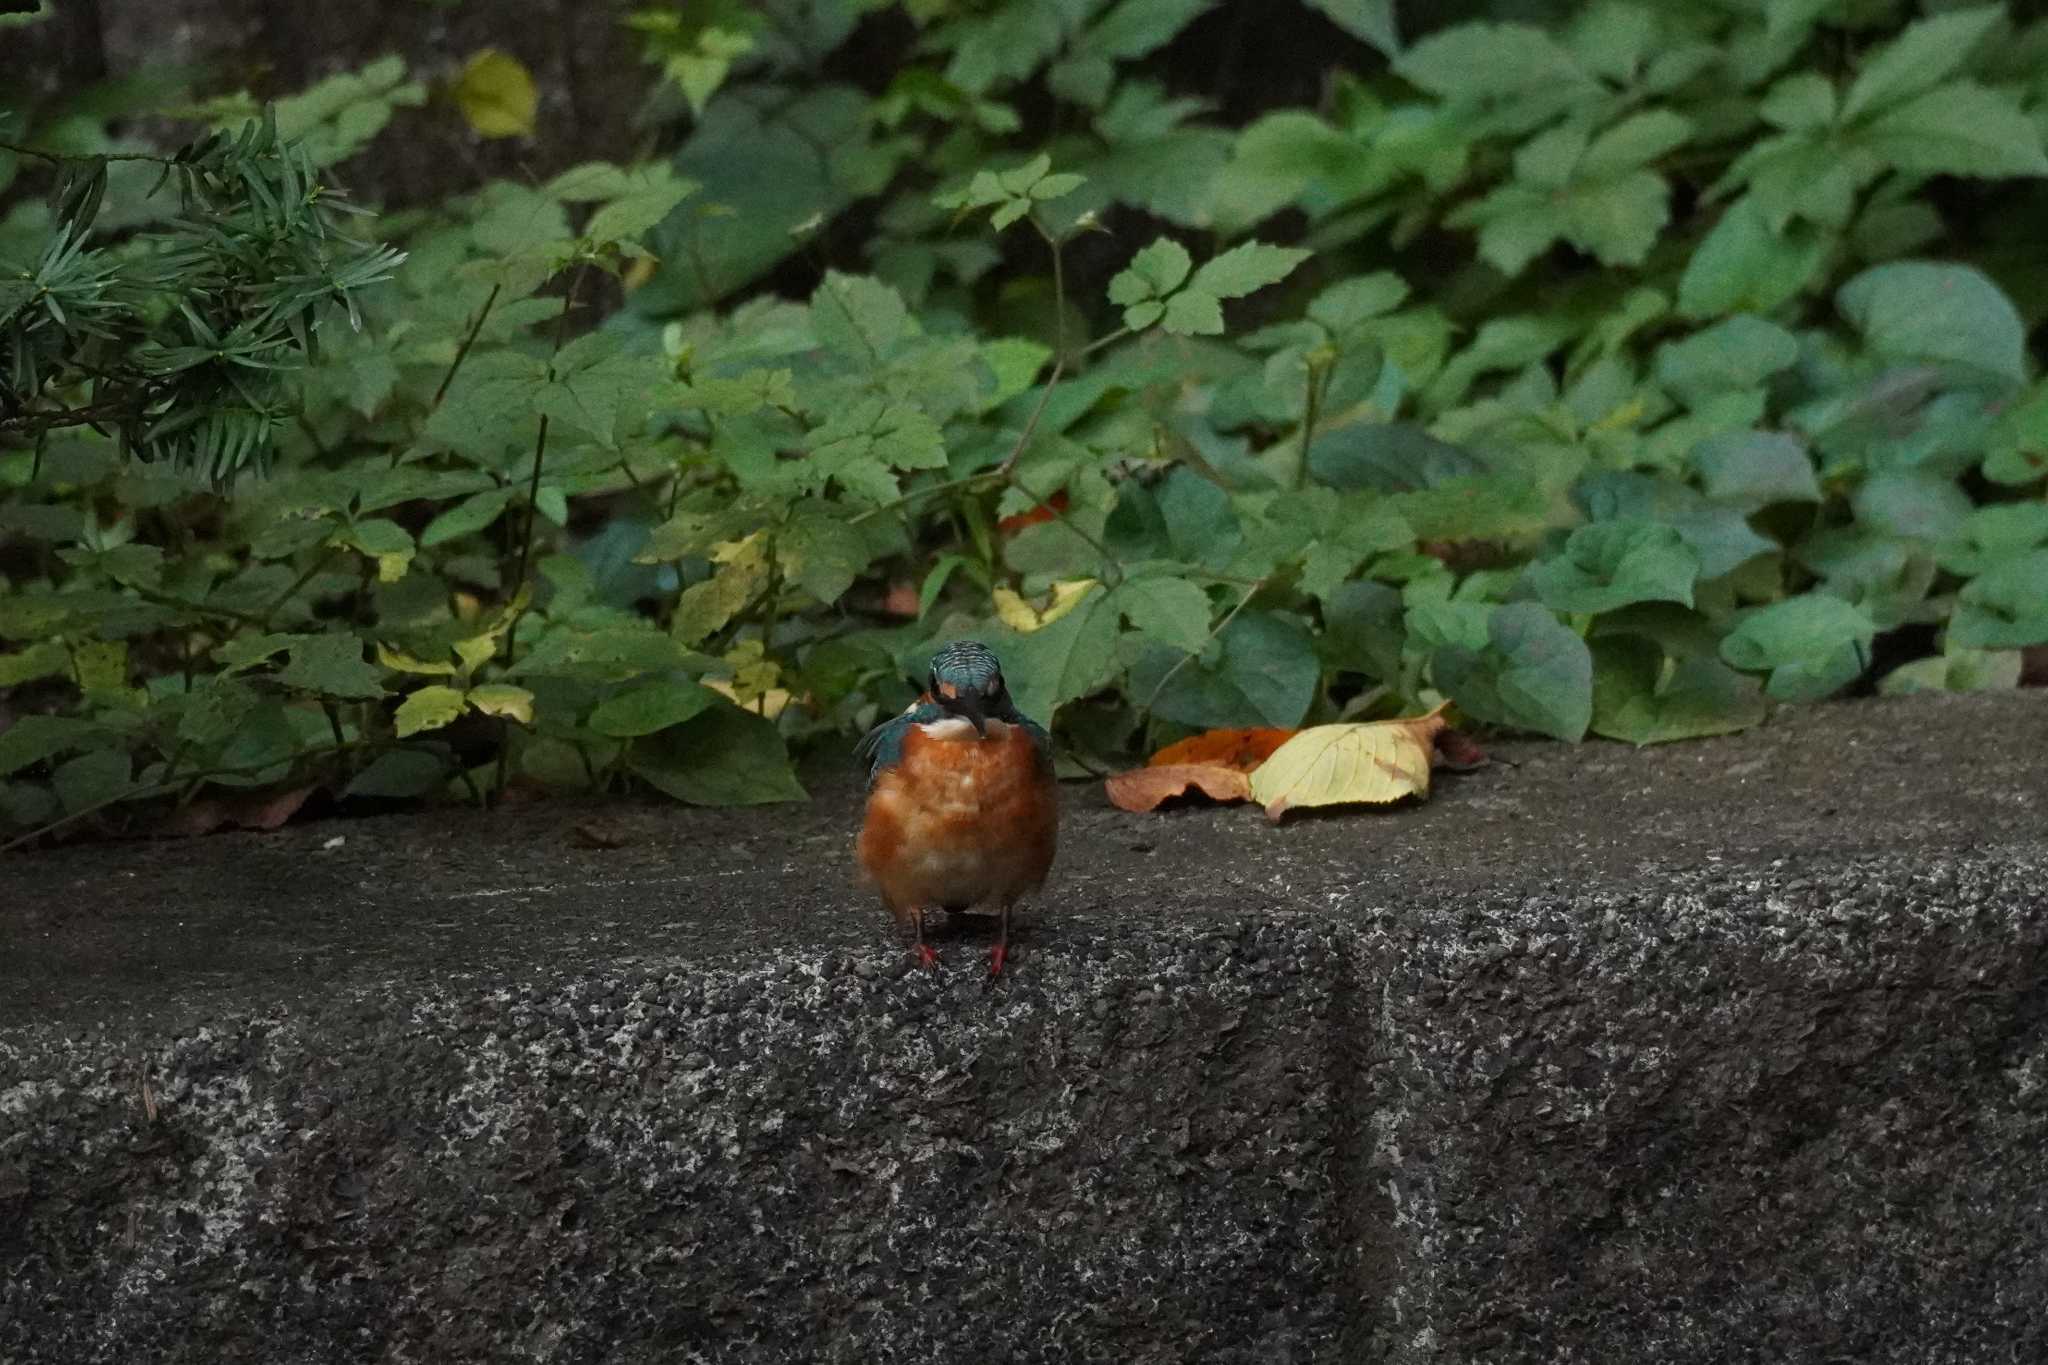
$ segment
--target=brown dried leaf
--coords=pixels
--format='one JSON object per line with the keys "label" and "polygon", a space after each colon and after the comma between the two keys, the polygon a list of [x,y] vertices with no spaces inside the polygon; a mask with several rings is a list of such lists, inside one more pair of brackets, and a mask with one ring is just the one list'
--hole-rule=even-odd
{"label": "brown dried leaf", "polygon": [[1234,768],[1201,764],[1174,764],[1142,768],[1115,775],[1105,780],[1105,789],[1112,803],[1127,811],[1142,812],[1153,810],[1165,801],[1186,794],[1191,786],[1217,802],[1242,801],[1250,797],[1250,783],[1246,774]]}

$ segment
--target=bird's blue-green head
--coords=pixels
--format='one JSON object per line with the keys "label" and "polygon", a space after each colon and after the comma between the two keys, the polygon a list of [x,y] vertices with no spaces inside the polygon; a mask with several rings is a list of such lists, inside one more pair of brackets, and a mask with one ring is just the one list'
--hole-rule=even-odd
{"label": "bird's blue-green head", "polygon": [[958,640],[943,647],[931,660],[927,689],[933,700],[949,714],[971,721],[978,733],[986,734],[986,721],[992,714],[1001,717],[1011,710],[999,662],[990,648],[975,640]]}

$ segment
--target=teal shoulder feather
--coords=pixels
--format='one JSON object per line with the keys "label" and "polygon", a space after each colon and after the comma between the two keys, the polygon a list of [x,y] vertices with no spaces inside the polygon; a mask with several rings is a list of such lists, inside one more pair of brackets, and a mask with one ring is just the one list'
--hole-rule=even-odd
{"label": "teal shoulder feather", "polygon": [[945,711],[935,703],[923,701],[904,712],[891,717],[875,726],[862,738],[855,750],[856,757],[869,765],[868,783],[871,787],[883,771],[901,761],[906,736],[913,726],[936,721],[944,717]]}

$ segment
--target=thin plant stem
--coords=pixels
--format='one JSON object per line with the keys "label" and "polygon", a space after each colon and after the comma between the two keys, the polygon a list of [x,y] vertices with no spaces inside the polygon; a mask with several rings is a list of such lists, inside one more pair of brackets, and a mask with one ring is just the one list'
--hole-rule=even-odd
{"label": "thin plant stem", "polygon": [[[1250,585],[1235,604],[1209,633],[1203,648],[1218,637],[1267,583],[1263,578]],[[1198,650],[1184,656],[1168,669],[1151,691],[1141,709],[1149,716],[1154,705],[1167,684],[1190,662],[1203,651]]]}
{"label": "thin plant stem", "polygon": [[430,409],[437,409],[476,341],[499,296],[502,286],[494,284],[467,331],[448,369],[437,387],[430,404]]}

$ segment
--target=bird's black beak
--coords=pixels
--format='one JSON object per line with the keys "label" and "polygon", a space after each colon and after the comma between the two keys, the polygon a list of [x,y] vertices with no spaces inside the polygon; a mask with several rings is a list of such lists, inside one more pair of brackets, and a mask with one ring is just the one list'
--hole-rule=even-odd
{"label": "bird's black beak", "polygon": [[987,734],[986,721],[985,697],[979,692],[963,692],[943,703],[951,713],[969,721],[974,726],[978,737],[985,738]]}

